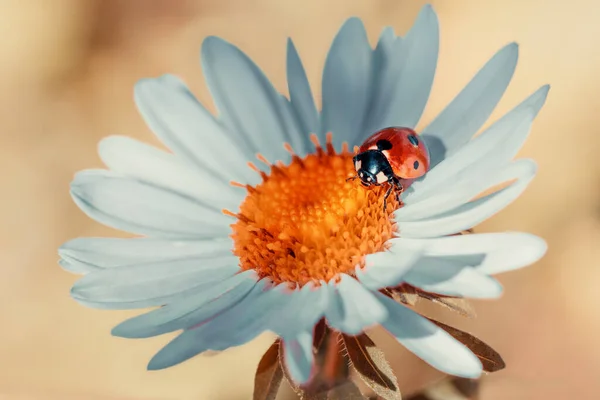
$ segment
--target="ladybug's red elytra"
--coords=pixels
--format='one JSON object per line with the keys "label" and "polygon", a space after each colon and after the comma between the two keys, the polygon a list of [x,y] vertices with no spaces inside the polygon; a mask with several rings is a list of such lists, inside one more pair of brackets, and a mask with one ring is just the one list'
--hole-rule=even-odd
{"label": "ladybug's red elytra", "polygon": [[429,152],[425,144],[412,129],[403,127],[387,127],[373,134],[361,145],[353,158],[354,165],[357,175],[348,179],[359,178],[364,187],[368,187],[372,185],[380,186],[384,184],[390,184],[384,196],[383,207],[385,212],[387,200],[393,189],[398,200],[401,204],[400,195],[404,189],[401,180],[414,179],[422,176],[428,171],[430,164]]}

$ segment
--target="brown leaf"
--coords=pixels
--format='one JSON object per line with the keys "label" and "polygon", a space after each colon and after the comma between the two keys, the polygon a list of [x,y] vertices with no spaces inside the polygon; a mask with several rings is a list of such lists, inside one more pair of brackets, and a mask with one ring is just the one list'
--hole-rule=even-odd
{"label": "brown leaf", "polygon": [[451,310],[456,312],[465,317],[471,318],[475,318],[476,314],[472,306],[466,299],[462,298],[448,296],[444,296],[432,293],[420,291],[417,291],[418,296],[422,297],[435,303],[443,306]]}
{"label": "brown leaf", "polygon": [[279,361],[279,355],[280,341],[278,338],[266,352],[261,359],[258,365],[255,376],[253,400],[273,400],[275,399],[283,377],[283,373]]}
{"label": "brown leaf", "polygon": [[433,319],[427,318],[432,322],[439,326],[468,348],[478,357],[482,364],[484,372],[493,372],[501,370],[505,368],[505,364],[499,353],[481,340],[470,334],[442,323]]}
{"label": "brown leaf", "polygon": [[358,373],[361,378],[376,394],[387,400],[397,400],[401,399],[401,395],[398,386],[397,380],[390,366],[386,360],[384,354],[367,335],[363,334],[353,337],[344,335],[343,337],[345,346],[352,366]]}
{"label": "brown leaf", "polygon": [[415,306],[418,302],[419,298],[417,291],[413,287],[409,285],[404,284],[392,290],[392,298],[397,302],[411,306]]}
{"label": "brown leaf", "polygon": [[326,334],[328,328],[325,322],[325,319],[321,319],[315,326],[314,328],[313,341],[313,346],[315,351],[318,352],[322,344]]}

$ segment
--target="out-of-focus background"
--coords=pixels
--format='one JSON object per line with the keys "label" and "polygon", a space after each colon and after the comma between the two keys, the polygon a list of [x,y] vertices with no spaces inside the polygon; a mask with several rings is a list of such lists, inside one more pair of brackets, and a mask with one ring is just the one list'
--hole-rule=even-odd
{"label": "out-of-focus background", "polygon": [[[169,72],[182,76],[201,100],[212,107],[199,64],[199,48],[204,37],[217,34],[238,45],[261,66],[279,89],[286,93],[284,70],[286,36],[293,36],[317,96],[326,52],[336,31],[348,16],[361,16],[373,42],[384,25],[393,25],[400,34],[407,31],[424,2],[413,0],[250,0],[4,0],[0,6],[0,271],[0,399],[249,399],[254,369],[271,338],[265,337],[215,357],[200,357],[160,373],[145,371],[146,362],[170,337],[134,341],[110,337],[110,328],[132,313],[85,309],[69,298],[69,288],[77,278],[58,268],[56,248],[72,237],[120,235],[85,217],[70,200],[67,187],[76,170],[100,166],[95,144],[105,135],[119,133],[157,143],[133,107],[132,88],[137,79]],[[500,276],[507,292],[500,301],[475,303],[479,318],[466,321],[441,312],[439,317],[475,334],[502,352],[508,368],[485,379],[481,399],[600,399],[600,346],[596,345],[600,327],[600,131],[600,23],[600,3],[593,0],[490,0],[432,1],[441,22],[441,53],[432,95],[422,123],[430,121],[500,46],[514,40],[520,43],[520,59],[514,79],[493,117],[493,121],[540,86],[551,82],[551,93],[520,156],[537,159],[540,167],[538,176],[520,199],[477,230],[525,230],[544,237],[551,246],[546,258],[530,268]],[[375,334],[387,351],[405,392],[419,388],[439,375],[382,334]]]}

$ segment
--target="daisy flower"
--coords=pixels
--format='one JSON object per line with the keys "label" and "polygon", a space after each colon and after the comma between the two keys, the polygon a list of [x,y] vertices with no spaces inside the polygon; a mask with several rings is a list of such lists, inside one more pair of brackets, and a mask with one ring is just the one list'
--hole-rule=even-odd
{"label": "daisy flower", "polygon": [[315,347],[324,326],[329,334],[365,339],[364,330],[379,324],[408,349],[434,367],[449,374],[473,378],[490,369],[461,332],[415,313],[406,299],[409,292],[447,304],[454,298],[498,298],[503,289],[491,275],[526,266],[538,260],[546,251],[546,243],[535,235],[513,232],[459,235],[506,207],[523,192],[536,173],[536,163],[527,159],[514,160],[547,96],[549,86],[542,87],[476,137],[510,82],[518,59],[517,44],[509,44],[496,53],[450,103],[419,135],[429,149],[431,164],[427,175],[413,182],[401,195],[402,205],[390,197],[386,210],[382,206],[385,187],[366,188],[346,178],[356,175],[350,150],[376,131],[389,126],[416,127],[428,99],[438,58],[439,34],[437,15],[426,5],[405,37],[396,36],[391,27],[385,28],[373,50],[360,19],[350,18],[340,29],[327,56],[322,79],[322,110],[317,109],[301,60],[291,40],[287,47],[287,77],[289,98],[280,94],[255,64],[238,48],[214,36],[204,40],[201,55],[202,69],[218,110],[218,117],[206,111],[180,79],[170,75],[141,80],[135,87],[135,101],[148,126],[172,152],[166,152],[127,137],[112,136],[100,141],[99,153],[108,170],[79,171],[70,188],[75,203],[90,217],[106,225],[140,236],[135,238],[80,238],[65,243],[59,251],[63,268],[84,275],[72,288],[72,298],[86,306],[104,309],[130,309],[157,308],[118,324],[111,333],[125,338],[145,338],[176,331],[183,331],[154,356],[147,367],[153,370],[171,367],[206,351],[219,351],[246,343],[267,330],[279,336],[281,362],[290,381],[304,385],[315,373]]}

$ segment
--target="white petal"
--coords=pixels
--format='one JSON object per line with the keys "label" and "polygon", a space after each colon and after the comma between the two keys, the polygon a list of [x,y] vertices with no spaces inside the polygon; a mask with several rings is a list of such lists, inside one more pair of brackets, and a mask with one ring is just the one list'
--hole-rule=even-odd
{"label": "white petal", "polygon": [[140,80],[135,87],[135,100],[140,112],[153,132],[171,149],[178,155],[197,165],[202,169],[207,170],[227,181],[231,179],[242,180],[255,177],[246,165],[247,155],[252,153],[244,151],[233,134],[229,132],[200,104],[182,81],[173,75],[164,75],[158,78]]}
{"label": "white petal", "polygon": [[366,256],[366,264],[364,268],[356,266],[356,275],[361,284],[372,290],[377,290],[386,287],[391,287],[396,286],[401,283],[405,274],[415,263],[422,256],[424,244],[417,240],[413,240],[395,239],[392,244],[388,250],[371,254]]}
{"label": "white petal", "polygon": [[222,171],[230,177],[226,180],[206,169],[198,169],[182,162],[173,155],[167,153],[131,138],[120,136],[111,136],[102,140],[99,145],[99,154],[104,163],[113,171],[133,178],[195,199],[206,207],[219,211],[224,208],[235,211],[244,197],[246,191],[231,187],[228,182],[236,175],[230,173],[228,162],[222,165],[228,168]]}
{"label": "white petal", "polygon": [[171,238],[190,238],[194,239],[227,236],[230,232],[229,226],[231,219],[220,212],[206,207],[191,197],[114,174],[83,171],[77,174],[71,185],[71,195],[78,206],[90,217],[108,226],[138,234]]}
{"label": "white petal", "polygon": [[477,169],[479,175],[471,177],[471,179],[466,181],[460,179],[454,180],[455,184],[445,189],[434,195],[425,198],[421,200],[406,204],[394,213],[394,217],[399,221],[416,221],[428,218],[445,213],[467,203],[478,195],[500,184],[508,182],[527,174],[531,167],[530,161],[526,159],[522,159],[494,169]]}
{"label": "white petal", "polygon": [[59,249],[59,254],[63,259],[65,268],[71,272],[80,273],[86,273],[107,268],[119,267],[147,262],[173,260],[185,258],[209,258],[224,255],[231,254],[233,246],[232,238],[225,237],[198,241],[173,241],[151,238],[136,238],[132,239],[110,238],[78,238],[64,243]]}
{"label": "white petal", "polygon": [[439,115],[436,119],[423,130],[424,138],[429,147],[432,168],[445,158],[452,155],[473,136],[489,117],[507,88],[513,75],[518,59],[518,47],[516,43],[511,43],[496,53],[457,96]]}
{"label": "white petal", "polygon": [[[286,66],[288,87],[290,96],[291,103],[297,114],[301,123],[303,134],[308,137],[309,133],[319,133],[319,117],[310,86],[303,65],[295,47],[291,39],[288,39],[287,48],[287,61]],[[294,149],[300,151],[303,149]]]}
{"label": "white petal", "polygon": [[283,148],[283,142],[290,142],[282,114],[280,96],[260,69],[238,48],[217,37],[209,37],[204,40],[202,47],[202,64],[207,83],[212,94],[221,119],[230,132],[236,132],[236,141],[251,153],[261,152],[271,163],[278,160],[289,161],[288,155]]}
{"label": "white petal", "polygon": [[545,102],[549,90],[549,86],[543,86],[466,145],[452,156],[446,159],[426,174],[424,179],[414,182],[403,197],[405,204],[411,204],[438,193],[444,189],[452,187],[456,182],[466,182],[505,165],[516,156],[527,137],[533,120]]}
{"label": "white petal", "polygon": [[414,127],[418,123],[429,97],[437,64],[439,45],[439,27],[436,13],[430,5],[426,5],[421,10],[414,25],[407,34],[402,44],[402,53],[404,61],[399,78],[396,82],[391,83],[394,89],[387,116],[382,122],[382,126],[395,126]]}
{"label": "white petal", "polygon": [[477,260],[446,257],[423,257],[404,277],[404,281],[409,284],[429,292],[445,295],[474,298],[482,298],[491,299],[500,297],[502,293],[502,286],[493,278],[467,265],[476,264]]}
{"label": "white petal", "polygon": [[256,284],[257,277],[254,271],[245,271],[193,292],[184,297],[155,310],[127,320],[116,326],[111,332],[115,336],[130,338],[145,338],[155,336],[182,329],[188,329],[205,322],[240,302]]}
{"label": "white petal", "polygon": [[536,171],[536,165],[533,161],[529,161],[529,167],[527,173],[524,173],[518,180],[507,187],[500,190],[494,193],[468,203],[444,214],[423,220],[418,221],[398,222],[399,231],[403,237],[420,238],[442,236],[456,233],[473,227],[490,217],[505,207],[513,201],[522,193],[533,178]]}
{"label": "white petal", "polygon": [[[546,252],[547,246],[544,240],[532,234],[516,232],[504,232],[502,233],[487,233],[453,236],[429,239],[415,239],[422,242],[424,247],[424,255],[437,257],[438,256],[482,256],[480,262],[471,265],[479,272],[487,274],[495,274],[527,266],[539,260]],[[403,239],[391,239],[392,249],[395,242]]]}
{"label": "white petal", "polygon": [[[245,343],[253,339],[262,331],[263,323],[270,315],[266,310],[253,307],[258,299],[269,293],[268,282],[263,279],[257,283],[243,300],[204,324],[194,328],[186,330],[166,345],[153,357],[148,366],[150,370],[164,369],[185,361],[207,350],[222,350]],[[231,325],[236,325],[238,316],[244,319],[237,324],[235,333],[228,331]],[[222,322],[228,324],[223,327]],[[250,323],[245,324],[246,320]]]}
{"label": "white petal", "polygon": [[310,378],[314,363],[313,344],[313,335],[312,331],[306,331],[304,332],[300,332],[296,338],[283,341],[283,352],[285,364],[290,376],[295,383],[300,384],[306,383]]}
{"label": "white petal", "polygon": [[342,142],[355,138],[362,130],[369,100],[371,85],[372,51],[363,25],[359,18],[351,18],[345,22],[335,38],[327,57],[324,69],[322,83],[322,97],[323,101],[320,139],[323,144],[326,132],[333,132],[333,144],[339,151]]}
{"label": "white petal", "polygon": [[331,290],[330,303],[325,312],[325,315],[330,326],[335,329],[351,335],[357,335],[367,328],[379,323],[387,317],[386,309],[381,305],[376,297],[356,280],[346,274],[342,274],[340,282],[333,281],[329,283]]}
{"label": "white petal", "polygon": [[388,298],[378,293],[377,295],[389,311],[389,318],[382,324],[402,345],[429,364],[441,371],[453,375],[468,378],[478,378],[482,372],[482,365],[476,356],[466,347],[455,339],[441,328],[416,313]]}
{"label": "white petal", "polygon": [[72,298],[89,307],[109,309],[120,309],[141,308],[162,305],[184,295],[186,291],[203,286],[210,285],[233,275],[239,270],[237,257],[230,255],[209,259],[193,258],[153,262],[100,270],[86,275],[75,283],[71,291]]}

